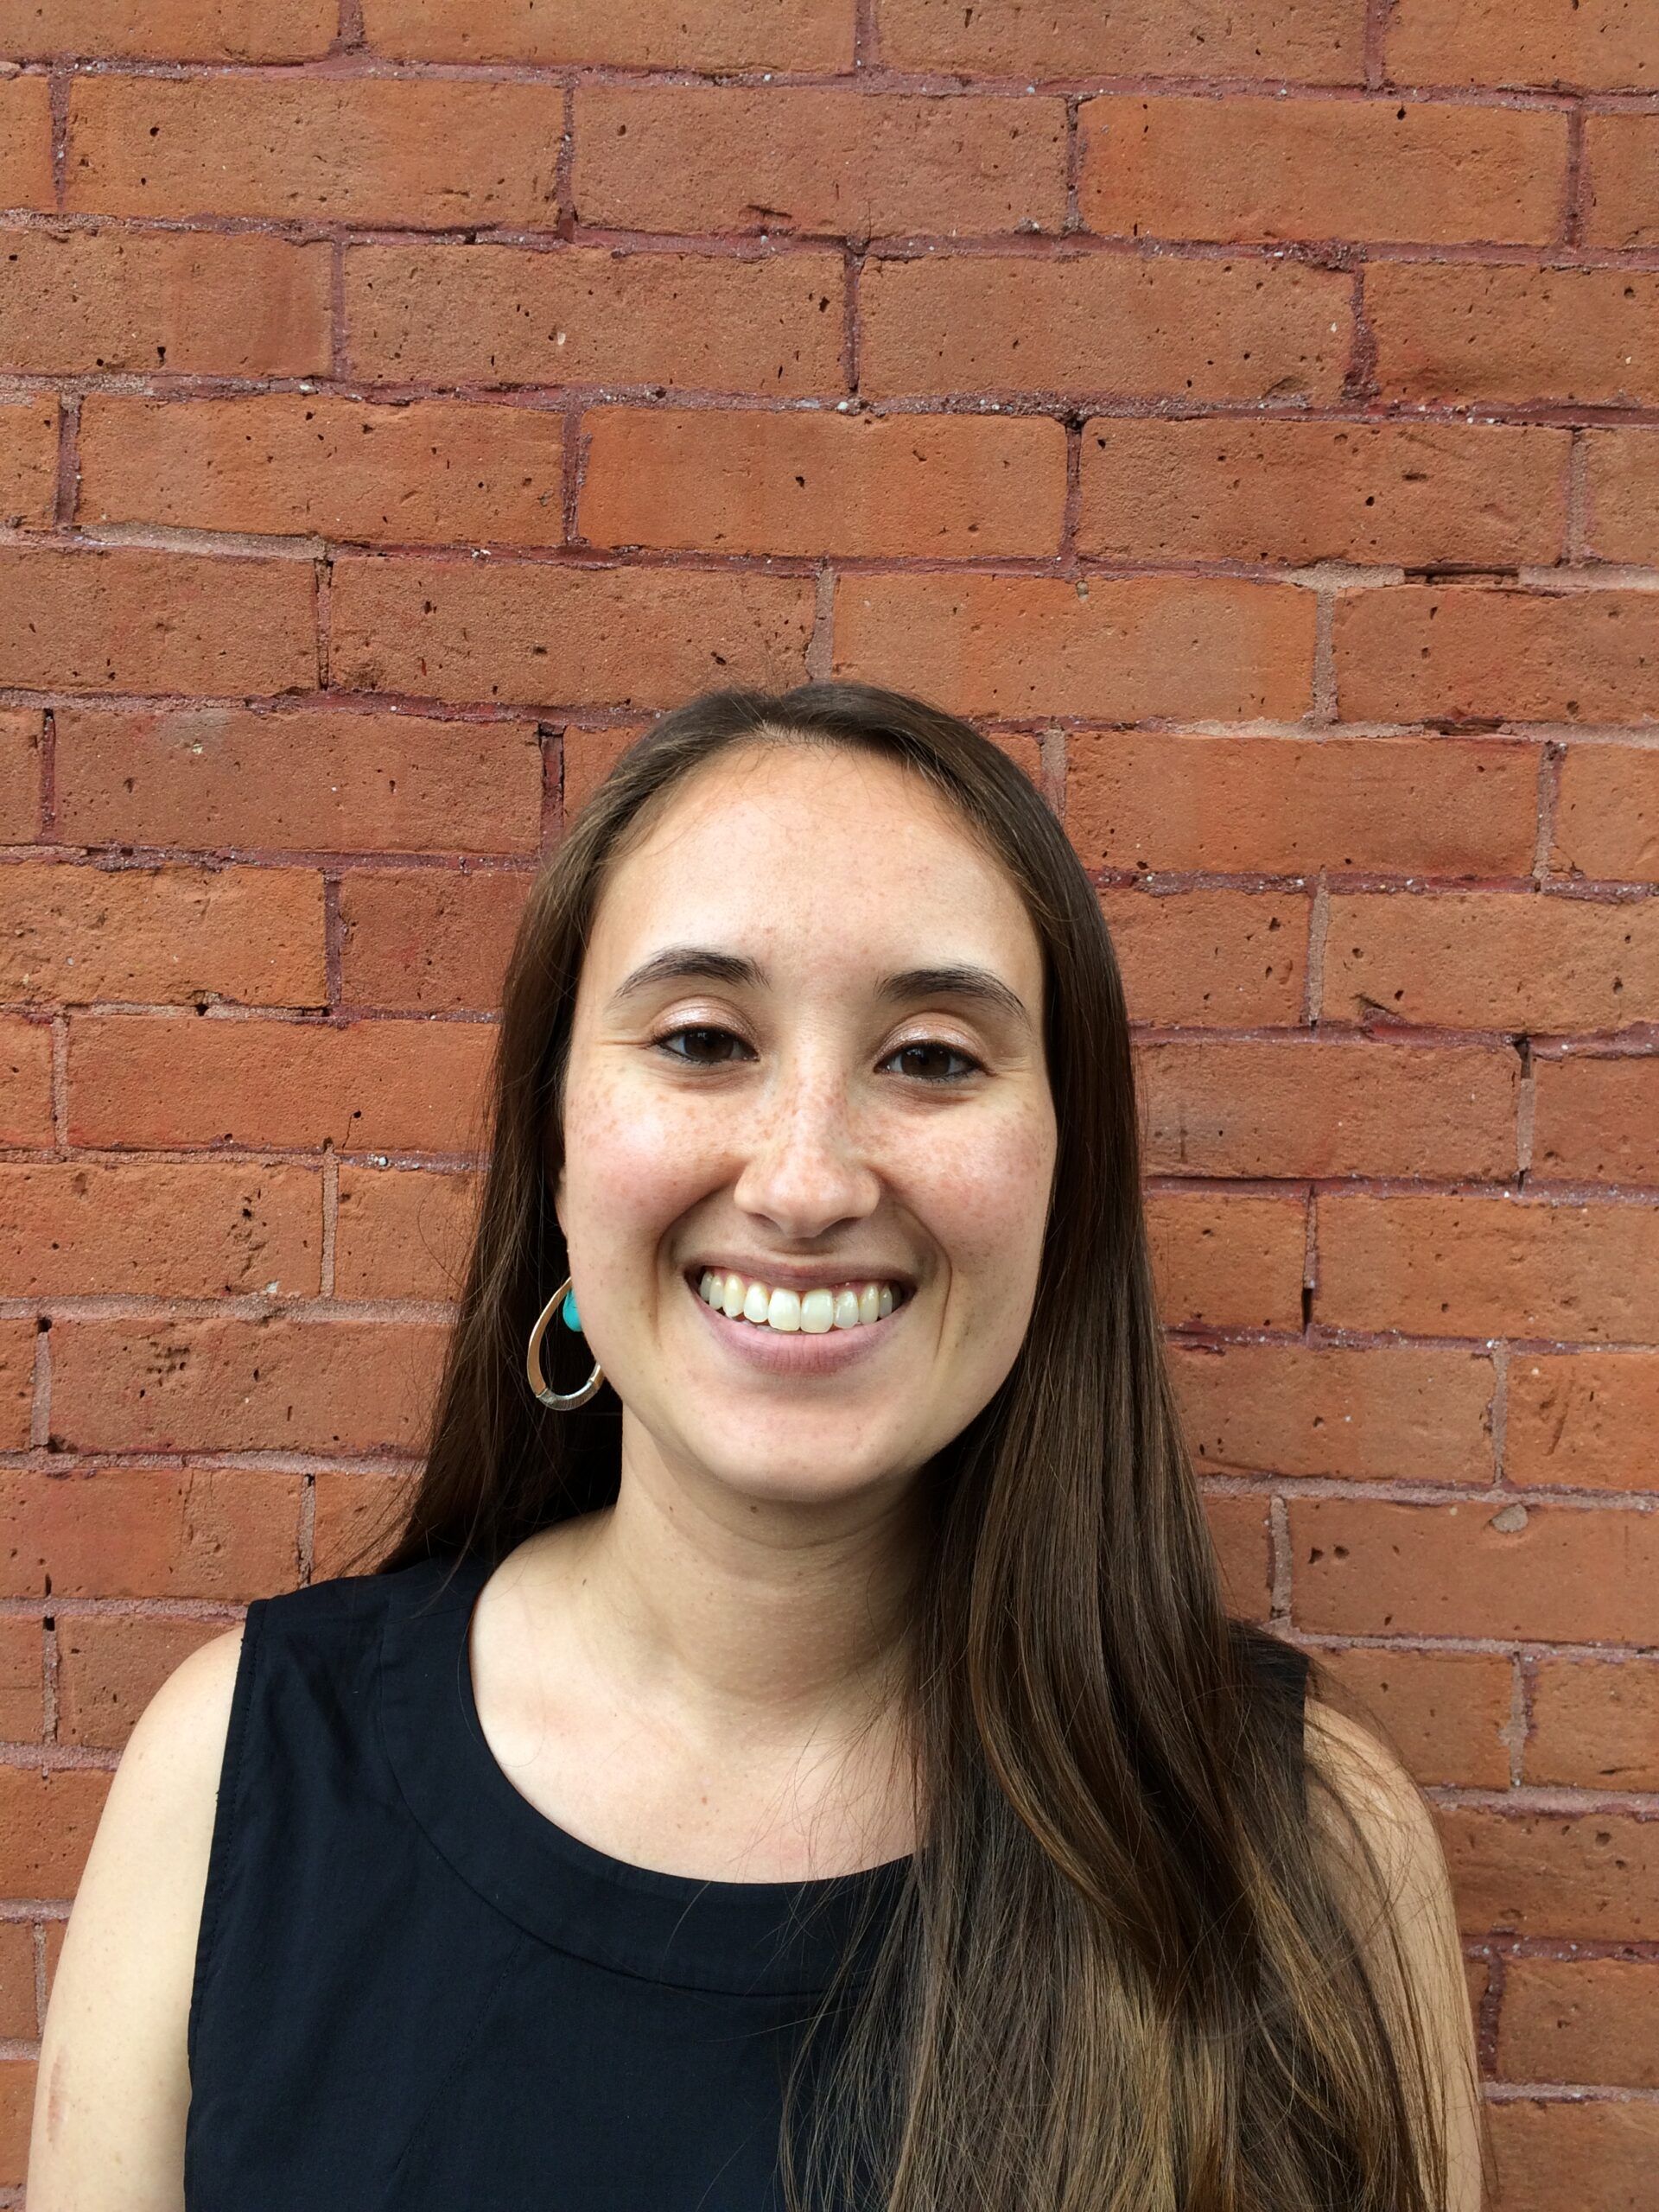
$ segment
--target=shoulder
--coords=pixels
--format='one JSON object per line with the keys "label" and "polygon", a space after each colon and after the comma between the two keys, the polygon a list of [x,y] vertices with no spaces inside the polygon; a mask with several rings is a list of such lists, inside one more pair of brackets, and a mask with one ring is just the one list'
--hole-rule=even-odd
{"label": "shoulder", "polygon": [[1473,2024],[1452,1885],[1430,1803],[1395,1755],[1373,1731],[1322,1700],[1309,1697],[1304,1719],[1306,1764],[1316,1783],[1309,1799],[1317,1844],[1357,1945],[1390,2015],[1414,2021],[1444,2135],[1447,2164],[1446,2204],[1452,2212],[1476,2212],[1482,2197],[1484,2136]]}
{"label": "shoulder", "polygon": [[243,1645],[241,1626],[209,1639],[175,1669],[146,1706],[119,1760],[76,1894],[43,2031],[28,2177],[29,2202],[43,2212],[166,2202],[178,2182],[189,2088],[186,2034],[196,1942],[213,1828],[217,1793]]}

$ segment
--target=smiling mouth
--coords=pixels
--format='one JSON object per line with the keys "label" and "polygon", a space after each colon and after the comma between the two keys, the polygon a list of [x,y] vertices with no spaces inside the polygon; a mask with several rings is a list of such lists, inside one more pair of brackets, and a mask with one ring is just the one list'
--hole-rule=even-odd
{"label": "smiling mouth", "polygon": [[694,1266],[682,1272],[687,1286],[715,1318],[767,1336],[813,1338],[860,1334],[879,1325],[906,1305],[912,1294],[899,1281],[851,1277],[798,1290],[792,1285],[773,1286],[731,1272]]}

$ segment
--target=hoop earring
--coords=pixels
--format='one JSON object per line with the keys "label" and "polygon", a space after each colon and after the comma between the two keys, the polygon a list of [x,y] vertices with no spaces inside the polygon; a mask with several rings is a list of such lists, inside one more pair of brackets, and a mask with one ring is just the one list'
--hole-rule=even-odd
{"label": "hoop earring", "polygon": [[531,1335],[527,1350],[526,1375],[536,1398],[545,1405],[562,1410],[581,1407],[594,1395],[605,1378],[597,1361],[587,1382],[575,1393],[560,1394],[551,1389],[545,1382],[541,1362],[541,1347],[546,1332],[560,1306],[568,1304],[567,1325],[575,1329],[580,1328],[571,1290],[572,1278],[567,1277],[542,1310]]}

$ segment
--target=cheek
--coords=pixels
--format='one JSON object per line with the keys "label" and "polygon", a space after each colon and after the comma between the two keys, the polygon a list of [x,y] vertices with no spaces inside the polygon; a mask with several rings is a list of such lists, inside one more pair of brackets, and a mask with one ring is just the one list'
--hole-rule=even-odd
{"label": "cheek", "polygon": [[658,1230],[695,1201],[718,1156],[713,1141],[718,1132],[706,1126],[703,1118],[648,1084],[632,1083],[620,1073],[596,1074],[574,1088],[567,1102],[565,1128],[567,1207],[577,1235],[582,1222],[590,1222],[608,1238],[626,1235],[630,1223]]}
{"label": "cheek", "polygon": [[1005,1294],[1019,1281],[1033,1281],[1047,1208],[1054,1145],[1052,1119],[1036,1106],[970,1127],[965,1115],[959,1128],[941,1126],[921,1155],[923,1162],[910,1184],[915,1209],[960,1277],[981,1269],[997,1273],[999,1294]]}

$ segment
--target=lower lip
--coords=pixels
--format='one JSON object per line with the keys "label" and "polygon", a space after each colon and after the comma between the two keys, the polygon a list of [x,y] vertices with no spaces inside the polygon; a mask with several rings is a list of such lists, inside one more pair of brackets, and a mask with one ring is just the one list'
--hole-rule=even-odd
{"label": "lower lip", "polygon": [[685,1286],[718,1343],[731,1355],[753,1368],[796,1377],[836,1373],[889,1342],[893,1328],[909,1310],[913,1294],[875,1322],[823,1332],[780,1332],[710,1306],[692,1284]]}

